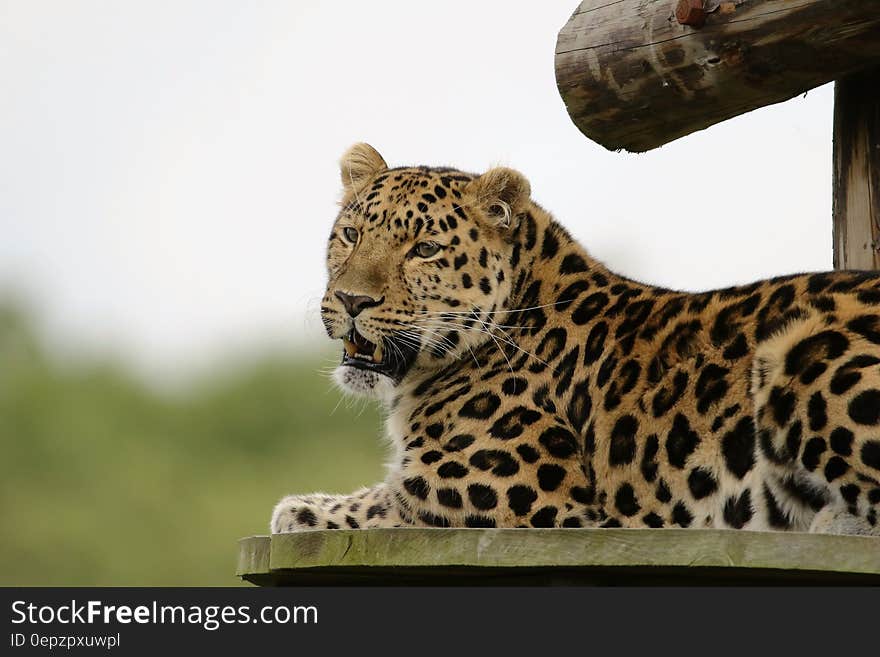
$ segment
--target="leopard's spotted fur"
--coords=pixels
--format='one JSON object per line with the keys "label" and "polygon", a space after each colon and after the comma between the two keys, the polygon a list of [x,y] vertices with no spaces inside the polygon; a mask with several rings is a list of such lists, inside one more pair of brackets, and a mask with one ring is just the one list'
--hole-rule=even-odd
{"label": "leopard's spotted fur", "polygon": [[547,213],[531,201],[528,182],[518,173],[502,167],[477,176],[454,170],[421,167],[390,169],[372,147],[356,144],[343,159],[344,200],[329,241],[329,282],[321,313],[330,337],[342,338],[355,328],[360,336],[384,347],[384,365],[343,364],[336,377],[345,388],[382,397],[388,406],[387,431],[396,451],[385,482],[351,495],[286,497],[276,506],[271,523],[273,533],[318,528],[414,525],[489,527],[721,527],[877,534],[880,493],[880,273],[840,272],[787,276],[734,288],[694,294],[662,289],[617,276],[592,258]]}

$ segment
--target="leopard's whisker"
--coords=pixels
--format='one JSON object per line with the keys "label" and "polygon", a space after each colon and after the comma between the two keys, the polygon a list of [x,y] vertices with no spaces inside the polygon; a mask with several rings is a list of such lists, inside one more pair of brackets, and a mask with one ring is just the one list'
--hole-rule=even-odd
{"label": "leopard's whisker", "polygon": [[[567,299],[545,304],[518,309],[503,309],[491,311],[484,310],[480,310],[481,313],[486,314],[520,313],[559,305],[572,303],[575,299]],[[470,314],[474,311],[458,311],[445,310],[441,311],[424,311],[425,314]]]}
{"label": "leopard's whisker", "polygon": [[[470,345],[465,340],[463,344],[468,351],[471,355],[474,361],[475,365],[479,366],[479,361],[473,351]],[[418,330],[425,330],[426,327],[416,325],[412,324],[411,327]],[[454,350],[455,345],[450,342],[450,351]],[[457,355],[455,360],[460,360],[462,355]]]}
{"label": "leopard's whisker", "polygon": [[419,327],[414,325],[411,327],[426,332],[438,337],[426,336],[426,340],[428,344],[437,348],[442,351],[448,353],[453,351],[456,345],[450,340],[438,332],[427,328],[428,327]]}
{"label": "leopard's whisker", "polygon": [[[474,331],[494,336],[487,327],[491,327],[493,325],[483,323],[483,326],[468,327],[461,325],[454,325],[450,323],[446,323],[444,327],[449,329],[463,332],[470,331]],[[509,336],[505,333],[506,338],[501,338],[504,343],[508,344],[522,353],[534,359],[549,368],[550,364],[544,361],[536,355],[522,348]]]}
{"label": "leopard's whisker", "polygon": [[[493,326],[507,328],[513,330],[530,330],[534,328],[533,326],[521,325],[514,325],[498,324],[493,322]],[[417,319],[413,321],[417,321],[436,321],[436,318],[425,318],[423,319]],[[463,318],[457,318],[456,316],[455,320],[460,320]],[[473,321],[482,321],[476,319]]]}

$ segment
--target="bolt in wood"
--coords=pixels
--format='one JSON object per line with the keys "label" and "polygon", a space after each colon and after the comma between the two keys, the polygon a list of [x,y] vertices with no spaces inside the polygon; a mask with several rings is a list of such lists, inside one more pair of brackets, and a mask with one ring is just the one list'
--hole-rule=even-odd
{"label": "bolt in wood", "polygon": [[676,18],[680,24],[698,28],[703,26],[706,20],[706,12],[703,5],[703,0],[679,0],[675,12]]}

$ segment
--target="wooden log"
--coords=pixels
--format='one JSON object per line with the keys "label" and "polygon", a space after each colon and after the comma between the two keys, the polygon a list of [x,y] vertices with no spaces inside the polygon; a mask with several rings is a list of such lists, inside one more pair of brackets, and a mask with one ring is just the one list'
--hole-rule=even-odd
{"label": "wooden log", "polygon": [[721,530],[665,529],[404,529],[326,530],[252,537],[241,540],[237,575],[250,582],[263,585],[444,584],[530,584],[537,583],[578,584],[717,584],[721,583],[880,584],[880,539],[872,537]]}
{"label": "wooden log", "polygon": [[833,189],[834,265],[836,269],[880,269],[880,67],[838,81],[835,86]]}
{"label": "wooden log", "polygon": [[646,151],[761,106],[784,101],[817,86],[871,66],[880,61],[880,3],[875,0],[704,0],[705,22],[701,27],[680,24],[675,17],[676,0],[584,0],[558,35],[555,62],[558,89],[575,124],[586,136],[611,150]]}

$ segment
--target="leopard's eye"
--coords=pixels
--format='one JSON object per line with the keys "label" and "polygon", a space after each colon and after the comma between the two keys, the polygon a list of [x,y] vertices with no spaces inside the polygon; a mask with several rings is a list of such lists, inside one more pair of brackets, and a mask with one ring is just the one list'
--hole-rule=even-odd
{"label": "leopard's eye", "polygon": [[441,247],[437,242],[418,242],[413,248],[413,253],[419,257],[424,258],[428,258],[438,253]]}
{"label": "leopard's eye", "polygon": [[356,244],[358,240],[359,234],[358,229],[351,227],[345,227],[342,232],[346,240],[353,244]]}

